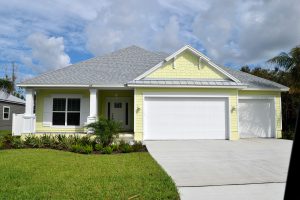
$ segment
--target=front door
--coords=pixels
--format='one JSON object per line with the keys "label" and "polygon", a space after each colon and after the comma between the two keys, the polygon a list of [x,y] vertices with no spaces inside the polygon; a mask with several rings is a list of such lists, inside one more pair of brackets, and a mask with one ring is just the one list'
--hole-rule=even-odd
{"label": "front door", "polygon": [[130,103],[129,98],[112,98],[108,97],[106,100],[106,110],[107,118],[110,119],[117,121],[118,121],[121,123],[123,130],[131,130],[130,115]]}

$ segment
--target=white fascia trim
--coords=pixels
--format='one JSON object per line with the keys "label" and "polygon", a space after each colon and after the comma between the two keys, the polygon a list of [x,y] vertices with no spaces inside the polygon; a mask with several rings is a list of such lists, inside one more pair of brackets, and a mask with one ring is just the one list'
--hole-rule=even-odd
{"label": "white fascia trim", "polygon": [[18,87],[40,87],[45,88],[43,87],[50,88],[71,88],[69,87],[74,88],[122,88],[126,86],[124,85],[51,85],[35,84],[17,84]]}
{"label": "white fascia trim", "polygon": [[245,88],[245,86],[203,86],[187,85],[144,85],[132,84],[128,84],[128,87],[132,87],[136,88],[140,87],[149,88],[157,87],[158,88],[215,88],[238,89]]}
{"label": "white fascia trim", "polygon": [[186,45],[184,46],[178,50],[177,51],[166,58],[164,59],[167,61],[171,60],[172,59],[187,49],[191,50],[190,51],[198,56],[200,56],[206,60],[210,60],[209,58],[195,49],[189,45]]}
{"label": "white fascia trim", "polygon": [[143,78],[149,74],[153,72],[157,69],[161,67],[165,62],[166,61],[163,61],[159,63],[153,67],[142,74],[134,79],[135,80],[139,80]]}
{"label": "white fascia trim", "polygon": [[13,103],[14,104],[25,105],[25,101],[23,104],[23,102],[19,102],[7,100],[1,99],[0,102]]}
{"label": "white fascia trim", "polygon": [[36,84],[17,84],[18,87],[48,87],[52,88],[61,87],[75,87],[79,88],[83,87],[81,88],[85,87],[89,87],[89,85],[52,85]]}
{"label": "white fascia trim", "polygon": [[275,89],[260,88],[244,88],[241,90],[248,91],[275,91],[282,92],[289,91],[289,88]]}
{"label": "white fascia trim", "polygon": [[186,45],[180,49],[166,58],[165,59],[165,60],[159,63],[136,78],[133,80],[139,80],[143,78],[157,69],[163,65],[164,63],[169,61],[174,58],[181,53],[186,50],[189,50],[197,56],[201,57],[204,60],[213,67],[232,80],[237,83],[240,83],[240,81],[222,69],[217,65],[214,63],[206,56],[197,50],[192,47],[188,45]]}

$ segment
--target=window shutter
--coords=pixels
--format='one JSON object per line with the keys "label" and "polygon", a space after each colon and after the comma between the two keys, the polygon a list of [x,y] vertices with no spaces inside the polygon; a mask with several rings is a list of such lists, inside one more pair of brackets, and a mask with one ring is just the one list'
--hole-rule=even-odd
{"label": "window shutter", "polygon": [[43,120],[43,125],[44,127],[48,127],[51,126],[52,122],[52,111],[53,103],[52,98],[48,97],[45,97],[44,99],[44,103]]}
{"label": "window shutter", "polygon": [[87,118],[89,115],[89,109],[90,109],[89,105],[90,101],[89,103],[89,98],[83,97],[81,100],[80,118],[80,124],[83,125],[87,122]]}

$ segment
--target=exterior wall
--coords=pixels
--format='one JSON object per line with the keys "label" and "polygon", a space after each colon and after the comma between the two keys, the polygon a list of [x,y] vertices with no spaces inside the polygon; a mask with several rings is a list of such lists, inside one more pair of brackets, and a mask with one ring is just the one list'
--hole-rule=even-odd
{"label": "exterior wall", "polygon": [[[107,97],[112,97],[117,99],[119,97],[129,97],[131,102],[131,110],[128,111],[132,113],[133,113],[134,97],[133,98],[134,92],[133,90],[101,90],[99,91],[98,92],[98,110],[99,116],[102,116],[107,117],[106,108],[106,102],[105,102]],[[132,114],[128,116],[130,116],[130,122],[132,123],[131,127],[133,127],[134,119],[134,115]]]}
{"label": "exterior wall", "polygon": [[218,71],[214,68],[208,65],[207,63],[202,61],[199,68],[199,58],[191,53],[187,51],[186,51],[181,54],[175,59],[175,69],[173,66],[173,61],[168,62],[163,66],[159,68],[155,71],[148,75],[147,78],[187,78],[208,79],[227,79],[227,77]]}
{"label": "exterior wall", "polygon": [[60,128],[55,127],[43,126],[43,121],[44,105],[44,101],[46,97],[49,97],[54,94],[79,94],[86,98],[89,98],[89,90],[77,89],[40,89],[36,91],[36,132],[45,132],[43,133],[51,132],[58,132],[62,133],[67,132],[84,132],[84,128],[82,127],[73,128],[65,127],[58,127]]}
{"label": "exterior wall", "polygon": [[143,140],[143,94],[146,92],[169,93],[167,92],[186,93],[195,93],[200,94],[198,93],[209,94],[224,94],[229,95],[229,114],[230,118],[229,121],[230,131],[229,136],[230,134],[230,140],[235,140],[239,139],[238,131],[237,104],[238,103],[237,99],[238,91],[235,89],[215,89],[193,88],[136,88],[135,91],[134,95],[135,99],[135,108],[134,110],[135,116],[134,139],[139,141]]}
{"label": "exterior wall", "polygon": [[246,96],[266,96],[270,97],[270,96],[275,98],[275,113],[276,117],[275,121],[276,131],[276,138],[282,138],[282,119],[281,102],[281,92],[271,91],[252,91],[243,90],[239,91],[239,96],[243,95]]}
{"label": "exterior wall", "polygon": [[[12,130],[12,123],[13,113],[18,114],[23,114],[25,111],[25,105],[20,104],[16,104],[7,102],[0,102],[0,130]],[[10,107],[10,115],[9,120],[3,120],[3,106],[7,106]]]}
{"label": "exterior wall", "polygon": [[[84,127],[71,128],[67,127],[58,127],[60,128],[54,127],[44,126],[43,123],[44,106],[44,102],[46,97],[49,97],[54,94],[63,94],[67,95],[72,94],[79,94],[83,96],[84,98],[88,98],[89,100],[89,94],[90,96],[89,90],[85,89],[50,89],[41,89],[36,91],[36,132],[51,133],[66,133],[83,132],[85,131]],[[133,112],[133,106],[134,102],[133,97],[133,90],[99,90],[98,93],[98,113],[99,117],[101,115],[106,117],[105,108],[105,98],[108,97],[116,97],[114,98],[123,97],[127,97],[131,98],[132,105],[132,109],[128,112]],[[132,113],[131,118],[132,128],[134,123],[133,119],[133,115]]]}

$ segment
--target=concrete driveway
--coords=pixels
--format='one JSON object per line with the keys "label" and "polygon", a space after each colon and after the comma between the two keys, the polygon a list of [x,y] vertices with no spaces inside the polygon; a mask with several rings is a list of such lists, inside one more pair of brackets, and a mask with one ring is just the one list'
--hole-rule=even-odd
{"label": "concrete driveway", "polygon": [[146,144],[150,153],[174,180],[180,192],[182,199],[193,199],[201,197],[205,199],[215,199],[222,198],[235,199],[250,197],[249,199],[282,199],[286,180],[292,144],[292,141],[276,139],[242,139],[237,141],[219,140],[194,140],[172,141],[147,141]]}

